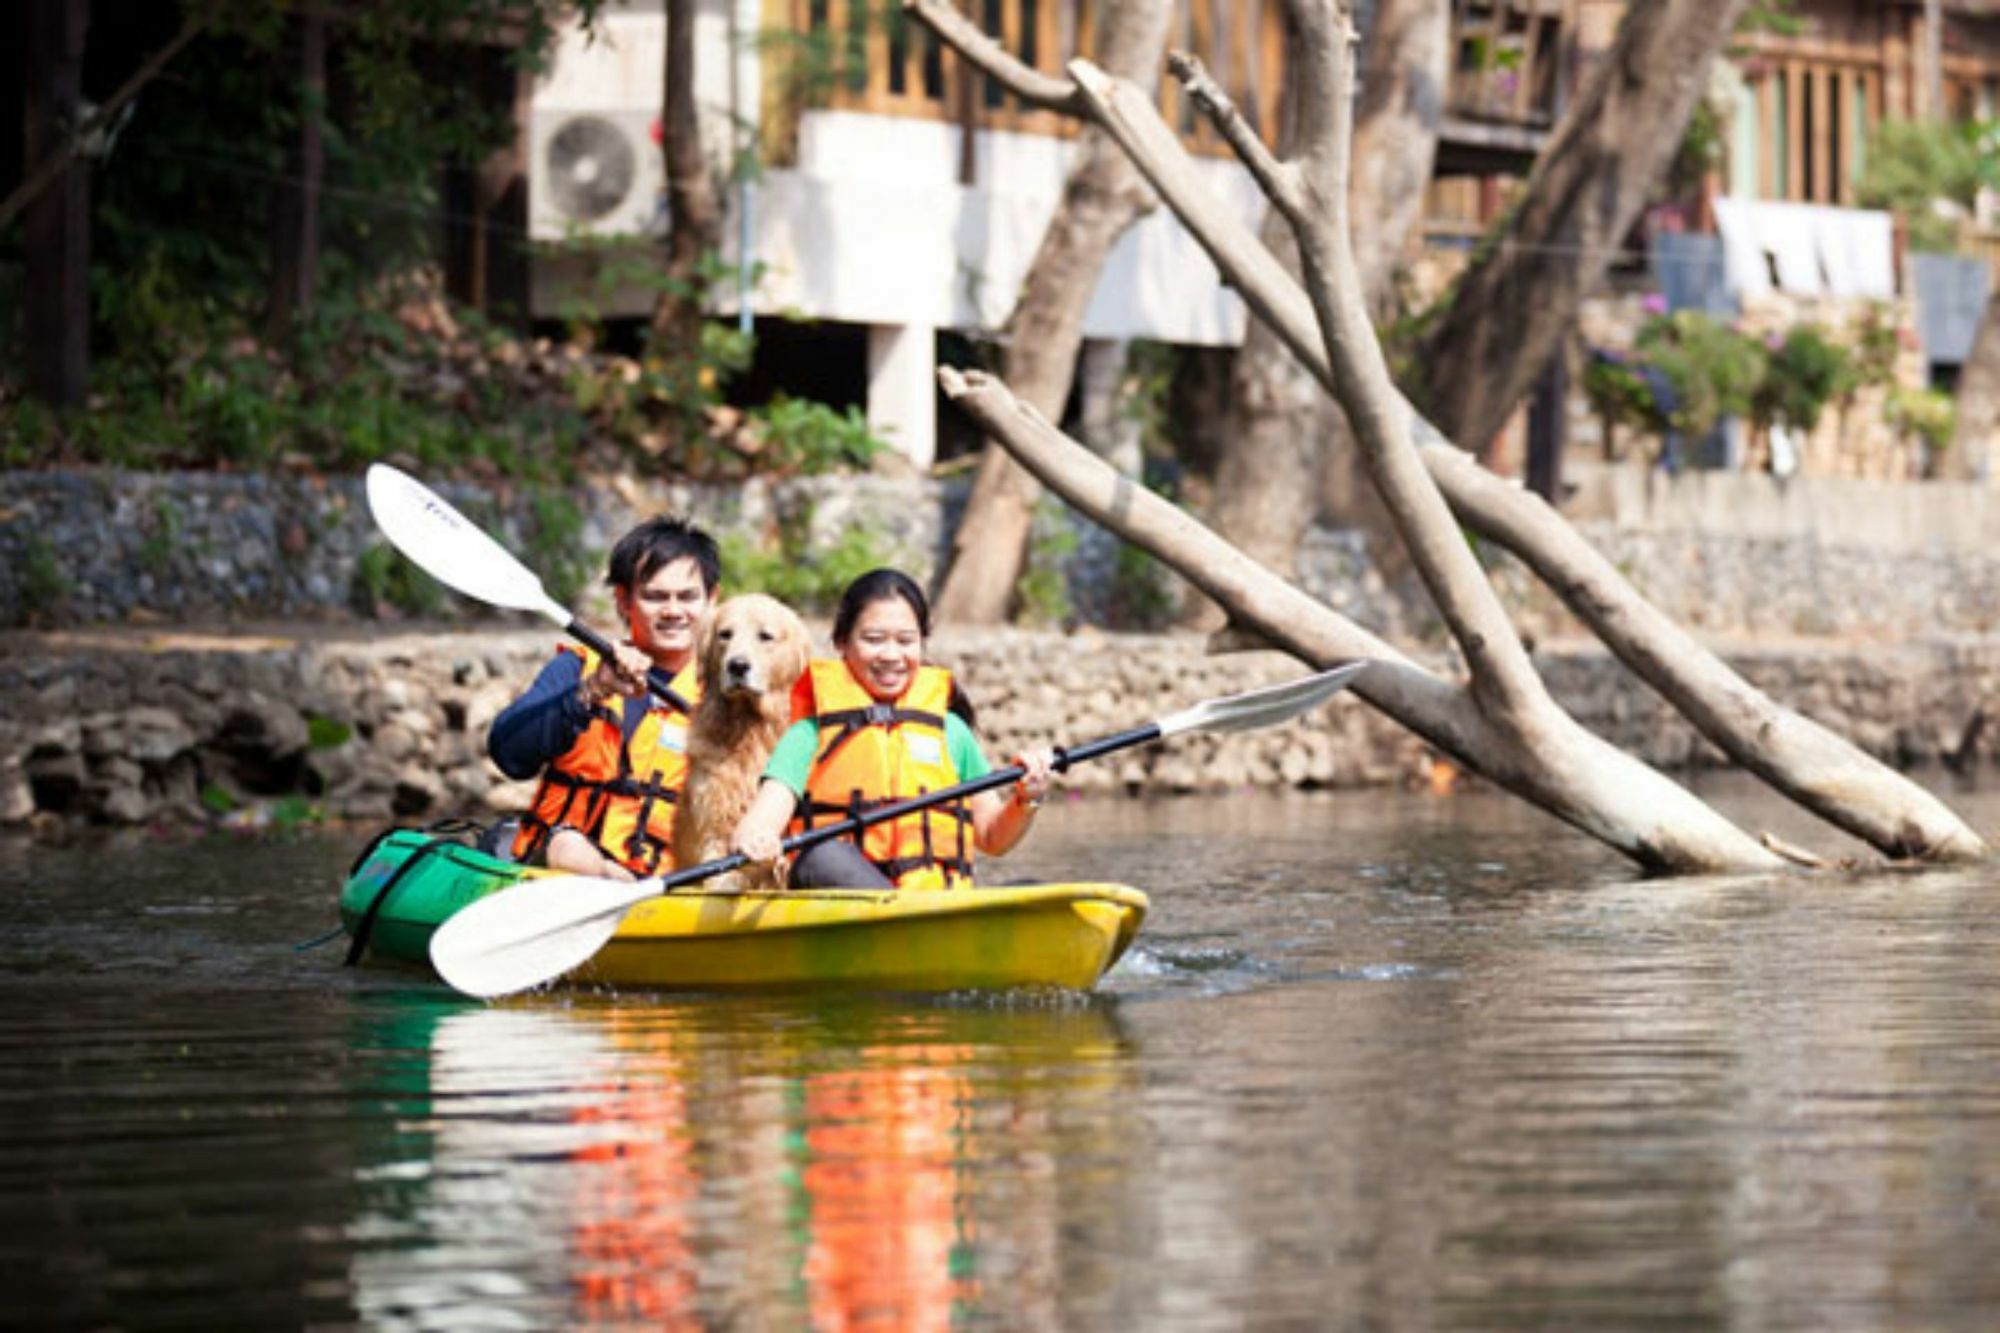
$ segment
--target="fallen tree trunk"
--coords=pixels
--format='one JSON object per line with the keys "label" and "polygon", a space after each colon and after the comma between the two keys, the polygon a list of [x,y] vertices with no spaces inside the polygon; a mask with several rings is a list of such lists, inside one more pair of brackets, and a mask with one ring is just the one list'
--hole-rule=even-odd
{"label": "fallen tree trunk", "polygon": [[[1387,422],[1418,446],[1417,455],[1461,522],[1521,558],[1607,646],[1735,761],[1814,813],[1894,857],[1957,860],[1985,856],[1986,844],[1936,797],[1840,738],[1770,700],[1651,605],[1544,502],[1487,474],[1398,398],[1402,410]],[[1185,152],[1144,93],[1079,60],[1070,69],[1075,89],[1068,103],[1109,130],[1257,314],[1277,331],[1323,383],[1336,388],[1329,350],[1321,340],[1311,301],[1236,215],[1203,187]],[[1261,620],[1124,522],[1131,504],[1107,508],[1098,521],[1168,562],[1215,597],[1239,623],[1255,627]],[[1240,140],[1241,124],[1230,130],[1227,102],[1189,61],[1176,68],[1197,98]],[[1224,590],[1240,597],[1244,582],[1238,578]]]}
{"label": "fallen tree trunk", "polygon": [[[1891,857],[1965,861],[1987,855],[1985,842],[1931,793],[1817,724],[1783,707],[1748,682],[1649,602],[1543,500],[1494,476],[1412,409],[1406,425],[1427,469],[1461,523],[1522,560],[1606,646],[1733,760],[1806,808]],[[1185,154],[1144,97],[1082,67],[1072,70],[1094,115],[1103,117],[1165,201],[1188,226],[1247,303],[1278,332],[1323,383],[1333,386],[1332,372],[1307,295],[1231,212],[1206,193]],[[1197,69],[1183,69],[1195,95],[1220,104]]]}
{"label": "fallen tree trunk", "polygon": [[1494,723],[1472,690],[1445,680],[1271,572],[1185,513],[1106,464],[1016,399],[1001,381],[987,374],[943,368],[939,377],[945,393],[1040,481],[1086,515],[1148,551],[1228,609],[1235,625],[1317,667],[1363,658],[1376,663],[1352,687],[1359,696],[1464,766],[1627,855],[1644,870],[1659,872],[1772,870],[1785,863],[1682,787],[1552,709],[1534,746],[1523,745],[1511,727]]}

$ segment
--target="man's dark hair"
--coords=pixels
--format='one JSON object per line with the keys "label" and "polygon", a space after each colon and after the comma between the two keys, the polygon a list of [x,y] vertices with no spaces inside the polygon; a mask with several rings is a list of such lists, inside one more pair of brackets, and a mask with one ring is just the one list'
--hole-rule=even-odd
{"label": "man's dark hair", "polygon": [[695,561],[705,588],[712,595],[721,581],[721,561],[717,543],[710,535],[683,518],[656,517],[639,524],[620,539],[609,556],[605,584],[632,594],[661,568],[685,557]]}

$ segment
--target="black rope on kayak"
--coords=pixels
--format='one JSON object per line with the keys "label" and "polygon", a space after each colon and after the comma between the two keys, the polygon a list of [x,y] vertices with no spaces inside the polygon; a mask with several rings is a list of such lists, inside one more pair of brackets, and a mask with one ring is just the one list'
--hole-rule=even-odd
{"label": "black rope on kayak", "polygon": [[462,845],[447,835],[441,834],[430,839],[417,848],[390,875],[369,903],[356,926],[352,942],[343,964],[348,967],[356,966],[365,952],[380,911],[394,891],[416,867],[441,847]]}

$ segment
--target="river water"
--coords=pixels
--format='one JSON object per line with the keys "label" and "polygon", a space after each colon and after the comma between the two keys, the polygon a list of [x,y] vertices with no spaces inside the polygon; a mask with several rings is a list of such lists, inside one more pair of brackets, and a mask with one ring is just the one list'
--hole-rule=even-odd
{"label": "river water", "polygon": [[[1005,870],[1022,877],[1119,879],[1148,889],[1155,908],[1135,950],[1093,995],[810,1002],[557,993],[483,1006],[407,974],[339,967],[340,946],[293,950],[331,923],[334,892],[361,835],[268,841],[116,841],[60,851],[1,841],[0,1328],[1285,1329],[1993,1329],[2000,1308],[2000,870],[1647,882],[1593,844],[1503,797],[1373,794],[1054,804]],[[1772,803],[1730,786],[1717,801],[1753,824],[1823,848],[1832,840]],[[2000,793],[1953,797],[1983,831],[2000,830]]]}

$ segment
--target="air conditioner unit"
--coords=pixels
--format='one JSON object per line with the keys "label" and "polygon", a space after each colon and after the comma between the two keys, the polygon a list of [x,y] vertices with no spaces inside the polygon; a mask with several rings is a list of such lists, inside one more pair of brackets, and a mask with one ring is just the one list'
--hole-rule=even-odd
{"label": "air conditioner unit", "polygon": [[548,242],[577,236],[662,235],[666,229],[662,151],[652,132],[659,112],[654,108],[590,109],[536,107],[530,119],[529,216],[531,239]]}

